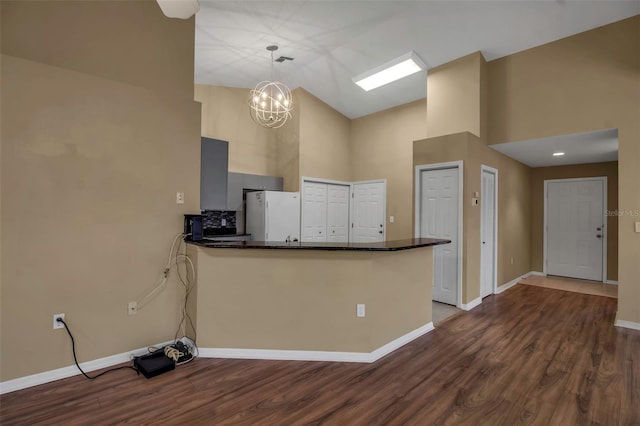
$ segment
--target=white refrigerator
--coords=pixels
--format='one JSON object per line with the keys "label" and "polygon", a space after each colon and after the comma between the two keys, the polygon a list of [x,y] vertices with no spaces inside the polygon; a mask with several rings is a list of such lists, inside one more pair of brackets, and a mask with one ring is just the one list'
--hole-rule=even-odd
{"label": "white refrigerator", "polygon": [[269,241],[284,242],[288,239],[294,241],[300,241],[300,192],[257,191],[246,193],[246,233],[251,235],[252,241]]}

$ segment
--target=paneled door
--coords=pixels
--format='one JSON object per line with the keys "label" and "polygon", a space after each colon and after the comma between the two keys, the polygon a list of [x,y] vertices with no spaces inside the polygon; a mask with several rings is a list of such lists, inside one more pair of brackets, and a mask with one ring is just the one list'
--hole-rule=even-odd
{"label": "paneled door", "polygon": [[351,242],[379,242],[385,240],[385,233],[386,197],[386,182],[362,182],[353,184],[352,216]]}
{"label": "paneled door", "polygon": [[603,273],[605,230],[605,220],[604,213],[606,206],[606,178],[587,178],[583,179],[552,180],[545,181],[546,196],[545,201],[546,239],[546,274],[598,281],[604,281]]}
{"label": "paneled door", "polygon": [[327,184],[312,182],[304,182],[303,187],[303,193],[302,232],[301,239],[305,242],[327,242],[326,232],[327,228]]}
{"label": "paneled door", "polygon": [[349,242],[348,226],[349,222],[349,201],[350,187],[346,185],[341,185],[327,184],[327,242]]}
{"label": "paneled door", "polygon": [[458,193],[458,167],[452,168],[429,170],[421,170],[420,175],[420,224],[419,236],[426,238],[439,238],[452,240],[450,244],[434,246],[433,252],[434,270],[432,300],[452,305],[457,305],[458,295]]}

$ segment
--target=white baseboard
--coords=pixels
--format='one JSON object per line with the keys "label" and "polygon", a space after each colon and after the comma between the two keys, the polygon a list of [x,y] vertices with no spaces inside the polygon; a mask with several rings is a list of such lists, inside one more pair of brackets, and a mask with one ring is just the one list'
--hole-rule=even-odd
{"label": "white baseboard", "polygon": [[518,277],[502,285],[498,286],[495,294],[499,294],[503,292],[517,284],[518,282],[527,277],[533,275],[537,275],[541,273],[531,272],[529,272]]}
{"label": "white baseboard", "polygon": [[430,322],[394,340],[371,352],[345,352],[323,351],[280,350],[262,349],[209,348],[199,348],[199,356],[205,358],[265,359],[270,360],[309,361],[349,362],[372,363],[397,349],[434,329],[433,323]]}
{"label": "white baseboard", "polygon": [[615,323],[614,324],[615,326],[620,327],[636,330],[640,330],[640,323],[616,319]]}
{"label": "white baseboard", "polygon": [[[26,388],[82,374],[75,364],[70,366],[44,372],[6,381],[0,383],[0,394],[7,393]],[[86,372],[90,372],[125,362],[130,361],[133,356],[139,356],[148,353],[148,346],[131,351],[113,355],[86,362],[80,363],[81,368]],[[174,342],[172,340],[152,346],[163,346]]]}
{"label": "white baseboard", "polygon": [[618,285],[618,281],[614,280],[606,280],[605,283],[611,285]]}
{"label": "white baseboard", "polygon": [[478,297],[470,302],[471,303],[464,304],[464,303],[460,305],[460,307],[462,310],[469,311],[482,303],[482,297]]}
{"label": "white baseboard", "polygon": [[532,271],[527,274],[524,275],[528,276],[530,275],[541,276],[546,276],[547,274],[543,272],[533,271]]}

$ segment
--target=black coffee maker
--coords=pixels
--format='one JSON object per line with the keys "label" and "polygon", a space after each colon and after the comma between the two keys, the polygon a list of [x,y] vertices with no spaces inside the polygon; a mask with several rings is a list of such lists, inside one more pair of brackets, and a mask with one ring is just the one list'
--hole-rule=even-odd
{"label": "black coffee maker", "polygon": [[184,233],[186,237],[186,240],[198,241],[203,239],[203,215],[199,214],[184,214]]}

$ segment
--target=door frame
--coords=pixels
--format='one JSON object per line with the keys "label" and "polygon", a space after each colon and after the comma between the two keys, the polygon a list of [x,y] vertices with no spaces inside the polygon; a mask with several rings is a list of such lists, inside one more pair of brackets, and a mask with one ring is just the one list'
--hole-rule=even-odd
{"label": "door frame", "polygon": [[[497,169],[481,164],[481,187],[482,185],[482,177],[485,172],[494,174],[494,220],[493,237],[494,241],[493,248],[493,268],[494,270],[492,288],[492,294],[496,294],[497,292],[498,257],[498,193],[499,185],[498,181],[499,171]],[[482,252],[483,230],[482,203],[481,206],[480,214],[481,232],[480,237],[481,261],[482,259]],[[480,276],[482,280],[484,266],[482,260],[480,263]],[[484,199],[484,197],[481,192],[481,204]],[[480,292],[482,293],[482,282],[481,280]]]}
{"label": "door frame", "polygon": [[362,184],[379,183],[383,183],[383,191],[382,195],[383,207],[382,205],[383,211],[383,241],[386,241],[387,218],[386,214],[387,188],[387,182],[386,178],[384,179],[376,179],[372,180],[360,181],[351,182],[350,187],[350,194],[349,217],[351,225],[349,229],[349,242],[353,241],[353,230],[354,232],[352,212],[354,211],[354,185]]}
{"label": "door frame", "polygon": [[464,174],[464,161],[458,159],[458,161],[421,165],[415,166],[414,193],[414,234],[415,238],[420,238],[421,211],[421,173],[425,171],[457,168],[458,172],[458,236],[457,240],[458,248],[458,258],[457,265],[458,269],[457,300],[456,307],[461,308],[462,304],[463,263],[462,265],[463,253],[463,219],[464,215],[463,204]]}
{"label": "door frame", "polygon": [[544,180],[544,198],[543,202],[544,206],[543,239],[543,271],[544,275],[547,275],[547,263],[548,223],[547,210],[548,188],[548,183],[555,182],[586,181],[603,181],[603,224],[604,224],[602,236],[603,236],[602,265],[602,277],[601,281],[605,283],[607,282],[607,253],[608,231],[607,214],[606,216],[608,201],[607,189],[608,183],[607,176],[598,176],[596,177],[573,178],[561,179],[552,179]]}

